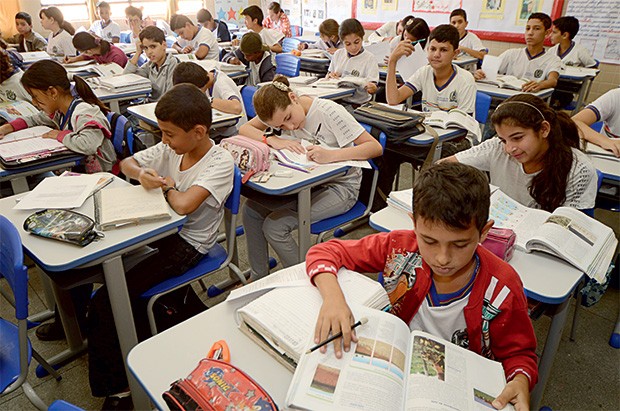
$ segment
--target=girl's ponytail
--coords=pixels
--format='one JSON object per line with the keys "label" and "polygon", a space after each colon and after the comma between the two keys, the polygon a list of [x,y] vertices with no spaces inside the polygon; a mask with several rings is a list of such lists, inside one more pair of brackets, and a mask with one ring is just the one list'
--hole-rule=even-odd
{"label": "girl's ponytail", "polygon": [[84,79],[79,76],[74,76],[73,81],[74,79],[75,85],[75,90],[82,100],[90,104],[98,106],[105,115],[110,111],[98,98],[94,93],[88,84]]}

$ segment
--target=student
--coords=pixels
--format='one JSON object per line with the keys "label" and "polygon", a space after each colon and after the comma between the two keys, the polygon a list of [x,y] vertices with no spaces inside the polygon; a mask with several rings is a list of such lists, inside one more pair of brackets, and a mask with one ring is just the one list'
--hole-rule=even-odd
{"label": "student", "polygon": [[561,59],[562,63],[569,66],[592,67],[597,65],[596,61],[592,58],[591,53],[582,46],[574,42],[573,40],[579,30],[579,22],[577,18],[570,16],[564,16],[553,21],[553,26],[550,37],[551,42],[553,46],[547,50],[548,53],[556,55]]}
{"label": "student", "polygon": [[282,53],[282,47],[281,42],[285,36],[281,32],[271,29],[262,27],[263,15],[262,10],[257,5],[253,5],[246,8],[242,11],[241,15],[245,16],[245,24],[248,29],[259,34],[264,44],[266,44],[273,53]]}
{"label": "student", "polygon": [[370,43],[374,43],[384,41],[391,41],[393,38],[402,33],[402,25],[399,32],[399,25],[400,21],[397,22],[393,21],[384,24],[379,28],[371,34],[369,35],[368,40]]}
{"label": "student", "polygon": [[218,144],[222,137],[232,136],[238,134],[239,127],[247,122],[247,116],[242,101],[242,97],[239,89],[232,79],[222,72],[216,69],[208,72],[204,70],[201,66],[192,62],[181,62],[176,67],[173,73],[173,84],[187,83],[194,84],[210,98],[212,108],[225,113],[238,114],[242,116],[235,125],[221,129],[216,129],[211,132],[211,136]]}
{"label": "student", "polygon": [[111,139],[110,127],[105,115],[109,111],[94,94],[86,82],[78,76],[74,77],[76,97],[72,95],[70,80],[65,69],[58,63],[52,60],[41,60],[33,64],[24,74],[21,80],[24,87],[31,96],[33,102],[42,112],[29,117],[20,118],[0,127],[0,137],[8,133],[39,125],[49,126],[54,129],[45,134],[43,138],[53,138],[61,142],[72,151],[86,155],[85,170],[88,174],[101,171],[110,172],[116,161],[116,156]]}
{"label": "student", "polygon": [[[342,349],[349,351],[351,341],[358,341],[351,329],[354,319],[336,278],[339,267],[361,272],[383,272],[385,283],[392,305],[391,312],[407,323],[412,330],[421,330],[460,345],[482,356],[501,362],[508,383],[492,404],[498,410],[510,402],[519,410],[529,410],[529,392],[536,384],[538,375],[535,334],[528,313],[528,305],[521,280],[513,268],[480,245],[494,222],[489,219],[490,191],[486,176],[472,167],[460,164],[437,164],[419,174],[413,188],[413,216],[415,230],[399,230],[367,236],[359,240],[333,240],[313,246],[307,254],[306,267],[312,283],[320,290],[323,301],[315,329],[315,344],[342,330],[344,336],[334,342],[336,358],[342,358]],[[488,319],[482,314],[488,310],[498,314]],[[481,331],[488,326],[488,334]]]}
{"label": "student", "polygon": [[170,28],[170,27],[166,21],[160,19],[154,20],[147,15],[144,19],[141,9],[131,6],[130,6],[125,9],[126,21],[132,32],[132,37],[133,41],[139,38],[139,34],[143,28],[151,26],[155,26],[164,32],[164,36],[175,36],[175,33]]}
{"label": "student", "polygon": [[193,53],[199,59],[215,60],[219,62],[219,48],[216,38],[210,30],[204,27],[197,27],[188,17],[181,15],[173,15],[170,20],[170,27],[178,36],[177,40],[173,46],[179,53],[188,54]]}
{"label": "student", "polygon": [[349,76],[364,78],[368,82],[362,87],[358,87],[353,96],[343,99],[343,101],[350,104],[354,107],[363,104],[371,99],[371,95],[377,91],[377,84],[379,80],[379,72],[375,57],[372,53],[364,50],[363,45],[364,29],[359,21],[355,19],[346,19],[341,24],[339,30],[339,36],[344,45],[344,49],[341,49],[335,52],[328,69],[327,78],[337,78]]}
{"label": "student", "polygon": [[222,61],[231,64],[244,65],[249,68],[250,72],[246,84],[254,86],[260,83],[274,80],[276,68],[274,58],[267,45],[264,44],[259,34],[252,32],[248,32],[242,36],[239,48],[228,53],[223,57]]}
{"label": "student", "polygon": [[[404,40],[414,41],[420,39],[424,39],[424,42],[430,33],[428,26],[424,20],[419,18],[417,19],[416,24],[410,25],[409,21],[415,18],[411,15],[409,15],[399,21],[398,26],[401,34],[393,37],[390,41],[390,51],[393,51],[400,42]],[[410,26],[409,34],[404,28]],[[422,45],[423,49],[424,47],[423,43]],[[387,58],[385,62],[387,63]],[[414,37],[413,39],[410,37]]]}
{"label": "student", "polygon": [[214,19],[210,12],[206,9],[202,8],[197,13],[197,20],[200,25],[207,28],[216,35],[217,41],[220,42],[231,42],[231,36],[227,25],[224,21],[220,20]]}
{"label": "student", "polygon": [[51,6],[53,7],[44,8],[40,10],[39,15],[42,27],[47,30],[51,31],[47,40],[47,53],[53,56],[75,56],[77,53],[75,48],[72,43],[72,37],[76,31],[71,24],[65,20],[59,8]]}
{"label": "student", "polygon": [[23,75],[23,71],[14,67],[7,51],[3,49],[0,49],[0,103],[9,103],[17,101],[32,101],[31,97],[21,84],[21,79]]}
{"label": "student", "polygon": [[516,201],[527,207],[540,208],[550,212],[561,206],[583,209],[593,208],[597,190],[597,175],[595,169],[585,154],[579,150],[579,136],[577,126],[564,112],[555,112],[540,98],[530,94],[518,94],[500,104],[493,114],[491,120],[498,137],[487,140],[480,144],[446,159],[468,164],[490,173],[490,183],[495,185]]}
{"label": "student", "polygon": [[124,68],[128,61],[126,54],[120,49],[113,44],[100,38],[96,38],[91,34],[87,32],[78,32],[73,38],[72,42],[74,46],[81,54],[75,57],[71,57],[65,56],[64,63],[70,63],[85,60],[95,60],[98,64],[115,63]]}
{"label": "student", "polygon": [[262,25],[264,28],[271,29],[281,32],[285,37],[292,37],[291,25],[288,17],[284,11],[281,8],[280,4],[277,2],[271,2],[268,7],[268,16],[262,21]]}
{"label": "student", "polygon": [[32,30],[32,18],[27,12],[18,12],[15,16],[15,23],[18,34],[9,39],[9,43],[13,44],[17,44],[17,51],[20,52],[45,51],[47,47],[47,40],[38,33]]}
{"label": "student", "polygon": [[[381,146],[342,106],[330,100],[297,95],[289,88],[288,81],[284,76],[277,76],[272,83],[261,87],[254,96],[254,107],[258,115],[240,128],[240,134],[264,143],[275,149],[287,149],[301,154],[305,152],[310,160],[320,163],[327,163],[346,160],[364,160],[381,155]],[[287,267],[299,262],[298,247],[293,237],[293,232],[297,227],[297,203],[289,199],[270,196],[263,200],[257,196],[247,200],[243,209],[243,224],[248,241],[249,259],[253,280],[268,275],[268,244],[275,250],[283,266]],[[317,190],[313,190],[311,197],[311,221],[313,222],[344,213],[357,202],[361,179],[361,170],[353,167],[346,175],[334,178]],[[317,145],[310,146],[305,150],[299,141],[310,137],[339,150],[327,150]],[[295,139],[286,139],[274,136],[266,137],[265,130],[269,127],[278,130],[287,130]]]}
{"label": "student", "polygon": [[[574,116],[572,118],[578,126],[580,132],[584,139],[603,148],[612,152],[616,157],[620,157],[620,88],[614,88],[607,92]],[[594,123],[599,121],[604,121],[603,133],[596,133],[590,126]]]}
{"label": "student", "polygon": [[319,26],[319,40],[314,43],[301,42],[298,47],[299,50],[310,49],[318,49],[327,51],[331,54],[333,54],[339,49],[343,48],[343,44],[340,40],[339,33],[339,25],[337,21],[333,19],[325,19]]}
{"label": "student", "polygon": [[111,11],[109,3],[105,1],[101,1],[96,4],[97,15],[100,18],[94,22],[89,29],[89,31],[98,37],[111,43],[120,43],[120,26],[110,19]]}
{"label": "student", "polygon": [[[234,168],[232,156],[225,150],[214,144],[209,135],[212,118],[211,106],[206,95],[193,85],[183,84],[174,87],[159,100],[155,109],[159,127],[162,131],[162,142],[152,147],[137,153],[121,162],[121,170],[127,176],[138,181],[144,188],[161,190],[171,208],[179,214],[188,216],[180,231],[149,244],[160,251],[129,270],[125,275],[137,332],[140,340],[150,337],[145,300],[139,298],[142,293],[156,284],[182,274],[197,264],[217,241],[218,230],[224,216],[224,204],[232,188]],[[91,301],[88,313],[88,329],[89,379],[92,395],[96,397],[107,397],[101,409],[130,409],[131,403],[123,358],[117,336],[107,288],[104,284],[97,292]],[[197,299],[190,286],[175,292],[181,300],[191,294]]]}
{"label": "student", "polygon": [[[500,55],[501,63],[498,72],[502,74],[512,75],[519,78],[530,80],[522,86],[522,91],[529,92],[534,92],[548,88],[552,88],[557,85],[561,64],[560,59],[552,53],[545,52],[543,43],[551,28],[551,20],[549,16],[543,13],[533,13],[528,18],[525,30],[525,37],[526,47],[522,49],[510,49],[505,51]],[[475,79],[485,79],[485,73],[480,69],[474,73]]]}
{"label": "student", "polygon": [[[179,63],[178,59],[171,54],[167,54],[166,39],[163,31],[155,26],[148,26],[141,31],[137,40],[137,51],[128,62],[123,72],[125,74],[134,73],[151,80],[152,91],[149,98],[152,101],[156,101],[172,87],[172,74],[174,70]],[[138,63],[141,54],[141,49],[149,60],[139,68]]]}
{"label": "student", "polygon": [[456,27],[459,33],[459,49],[461,54],[467,54],[480,60],[482,60],[488,51],[477,36],[473,33],[466,30],[468,25],[467,15],[465,10],[461,9],[454,9],[450,15],[450,24],[455,27]]}

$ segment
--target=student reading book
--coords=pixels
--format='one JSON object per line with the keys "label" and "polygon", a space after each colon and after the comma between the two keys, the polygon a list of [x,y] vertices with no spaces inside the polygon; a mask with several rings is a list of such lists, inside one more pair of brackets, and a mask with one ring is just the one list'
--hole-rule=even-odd
{"label": "student reading book", "polygon": [[301,42],[298,47],[299,50],[312,49],[324,50],[333,55],[337,50],[343,48],[343,44],[340,39],[339,34],[339,25],[337,21],[333,19],[325,19],[319,26],[319,40],[314,43]]}
{"label": "student reading book", "polygon": [[[350,330],[355,319],[338,285],[336,275],[340,267],[366,272],[383,272],[385,286],[392,304],[391,312],[406,322],[410,329],[423,331],[465,347],[478,354],[501,362],[508,382],[491,404],[498,409],[511,402],[519,409],[528,409],[529,393],[536,383],[538,375],[535,337],[527,309],[527,303],[520,277],[508,264],[480,246],[494,222],[488,219],[490,193],[486,176],[475,168],[461,164],[441,163],[421,172],[415,181],[413,193],[413,216],[415,231],[405,230],[371,235],[356,241],[334,240],[313,246],[308,252],[306,260],[308,274],[323,296],[323,304],[315,328],[315,343],[325,340],[329,334],[343,332],[343,338],[334,342],[335,357],[339,359],[351,349],[351,341],[360,342],[360,337]],[[320,349],[326,353],[327,346]]]}
{"label": "student reading book", "polygon": [[173,15],[170,19],[170,27],[178,36],[177,40],[172,47],[180,53],[187,54],[192,53],[199,59],[219,60],[219,47],[215,35],[208,29],[204,27],[198,27],[187,17],[183,15]]}
{"label": "student reading book", "polygon": [[273,80],[275,76],[276,68],[274,56],[269,50],[268,46],[264,44],[259,34],[252,32],[247,32],[241,39],[239,48],[231,51],[223,57],[222,62],[237,65],[245,65],[250,70],[246,84],[254,86],[260,83]]}

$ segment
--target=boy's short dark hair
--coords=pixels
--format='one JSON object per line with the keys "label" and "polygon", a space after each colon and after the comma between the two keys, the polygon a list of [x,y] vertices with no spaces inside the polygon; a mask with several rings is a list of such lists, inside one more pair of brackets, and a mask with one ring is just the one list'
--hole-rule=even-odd
{"label": "boy's short dark hair", "polygon": [[471,166],[453,162],[442,162],[422,171],[415,181],[413,188],[413,212],[414,218],[422,218],[431,222],[444,224],[448,228],[464,230],[469,228],[473,223],[480,233],[489,219],[490,193],[489,185],[486,175],[481,171]]}
{"label": "boy's short dark hair", "polygon": [[212,15],[208,10],[203,8],[203,9],[198,10],[197,14],[196,15],[197,21],[202,24],[207,22],[213,20],[213,16]]}
{"label": "boy's short dark hair", "polygon": [[110,4],[108,2],[104,1],[100,1],[96,3],[96,7],[99,8],[110,9]]}
{"label": "boy's short dark hair", "polygon": [[32,26],[32,18],[28,13],[24,12],[18,12],[17,14],[16,12],[15,19],[20,19],[25,21],[29,24],[28,25]]}
{"label": "boy's short dark hair", "polygon": [[553,25],[559,30],[561,34],[568,33],[571,40],[576,36],[578,32],[580,27],[578,19],[572,16],[563,16],[553,21]]}
{"label": "boy's short dark hair", "polygon": [[174,14],[176,15],[171,15],[170,22],[170,27],[172,31],[175,31],[179,29],[184,28],[187,23],[191,24],[189,25],[194,25],[194,24],[187,16]]}
{"label": "boy's short dark hair", "polygon": [[446,42],[451,44],[454,50],[458,49],[460,37],[458,31],[454,26],[447,24],[436,26],[429,36],[429,42],[434,39],[438,42],[442,43]]}
{"label": "boy's short dark hair", "polygon": [[463,18],[467,23],[467,15],[465,10],[460,8],[452,11],[449,17],[449,21],[450,19],[451,21],[452,17],[459,16],[463,17]]}
{"label": "boy's short dark hair", "polygon": [[138,8],[133,6],[127,6],[129,7],[125,8],[125,15],[128,16],[137,16],[141,21],[143,18],[142,11]]}
{"label": "boy's short dark hair", "polygon": [[161,29],[155,26],[148,26],[141,30],[139,34],[139,38],[141,42],[145,39],[148,39],[154,42],[163,43],[166,41],[165,34]]}
{"label": "boy's short dark hair", "polygon": [[546,14],[541,12],[535,12],[537,13],[533,13],[528,17],[528,21],[532,19],[536,19],[540,20],[543,24],[546,31],[547,30],[551,28],[551,26],[552,22],[550,17]]}
{"label": "boy's short dark hair", "polygon": [[187,132],[197,125],[205,126],[209,131],[212,123],[212,111],[209,99],[199,88],[192,84],[178,84],[173,87],[160,98],[155,108],[155,113],[157,120],[169,122],[182,129]]}
{"label": "boy's short dark hair", "polygon": [[262,22],[264,18],[264,16],[263,12],[260,7],[256,6],[257,5],[253,5],[248,7],[247,7],[242,11],[241,15],[250,17],[251,20],[257,20],[257,24],[262,27]]}
{"label": "boy's short dark hair", "polygon": [[363,39],[365,33],[364,29],[362,25],[358,20],[353,18],[349,18],[344,20],[340,25],[339,30],[339,36],[341,40],[346,36],[351,34],[355,34],[359,36],[359,37]]}
{"label": "boy's short dark hair", "polygon": [[190,62],[180,62],[175,68],[172,75],[172,81],[174,85],[185,83],[192,84],[199,88],[204,87],[209,81],[208,75],[204,68],[203,68],[197,64]]}

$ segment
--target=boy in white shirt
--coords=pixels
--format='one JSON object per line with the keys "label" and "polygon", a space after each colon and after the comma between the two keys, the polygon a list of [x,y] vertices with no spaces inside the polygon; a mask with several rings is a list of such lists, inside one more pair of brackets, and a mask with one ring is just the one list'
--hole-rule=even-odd
{"label": "boy in white shirt", "polygon": [[120,26],[110,19],[111,12],[110,5],[105,1],[101,1],[96,4],[99,20],[94,21],[89,30],[89,31],[98,37],[112,43],[118,43],[120,40]]}
{"label": "boy in white shirt", "polygon": [[375,43],[383,41],[391,41],[395,37],[401,34],[403,30],[402,28],[401,21],[392,21],[384,24],[375,31],[369,35],[368,40],[371,43]]}
{"label": "boy in white shirt", "polygon": [[553,46],[547,50],[550,53],[556,55],[561,59],[563,64],[570,66],[593,67],[597,65],[596,61],[592,57],[591,53],[582,46],[574,42],[573,40],[579,30],[579,22],[577,18],[570,16],[564,16],[553,21],[553,26],[550,37],[551,42]]}
{"label": "boy in white shirt", "polygon": [[[575,115],[572,118],[577,125],[583,138],[589,142],[598,145],[603,148],[612,152],[616,157],[620,157],[620,88],[614,88],[605,93],[592,103]],[[589,126],[598,121],[604,121],[604,126],[602,132],[598,133]]]}
{"label": "boy in white shirt", "polygon": [[[553,88],[557,85],[561,64],[560,59],[555,55],[545,52],[543,43],[551,28],[551,20],[549,16],[543,13],[534,13],[529,16],[526,26],[525,35],[526,48],[520,49],[510,49],[500,54],[501,62],[498,72],[502,74],[512,75],[519,78],[530,80],[521,87],[523,92],[534,92],[549,88]],[[485,73],[480,69],[474,73],[475,78],[479,80],[485,78]]]}
{"label": "boy in white shirt", "polygon": [[211,136],[217,144],[224,137],[228,137],[238,134],[239,127],[247,122],[247,118],[239,89],[232,79],[222,72],[215,69],[209,72],[206,71],[200,66],[191,62],[182,62],[177,65],[172,75],[172,81],[174,85],[184,83],[194,84],[210,98],[212,108],[225,113],[238,114],[242,116],[235,125],[224,128],[216,129],[212,129]]}
{"label": "boy in white shirt", "polygon": [[257,6],[253,5],[246,8],[242,11],[241,15],[245,16],[245,24],[248,29],[259,34],[264,44],[266,44],[273,53],[282,53],[282,47],[281,43],[285,36],[284,34],[276,30],[264,28],[262,24],[264,17],[262,10]]}
{"label": "boy in white shirt", "polygon": [[188,17],[181,15],[173,15],[170,20],[170,28],[179,36],[176,42],[172,47],[180,53],[186,54],[193,53],[199,60],[206,59],[219,61],[219,46],[216,38],[212,32],[204,27],[197,27]]}
{"label": "boy in white shirt", "polygon": [[340,24],[339,33],[340,38],[344,44],[344,49],[337,50],[334,54],[328,70],[327,78],[338,78],[350,76],[363,78],[367,80],[364,86],[357,88],[354,95],[342,100],[355,106],[365,103],[371,99],[371,95],[377,91],[377,84],[379,80],[379,71],[374,55],[363,48],[364,28],[358,20],[354,19],[346,19]]}
{"label": "boy in white shirt", "polygon": [[488,51],[477,36],[473,33],[466,30],[468,24],[466,11],[462,9],[454,9],[450,15],[450,24],[455,27],[456,27],[459,33],[459,46],[460,54],[462,55],[466,54],[481,60]]}

